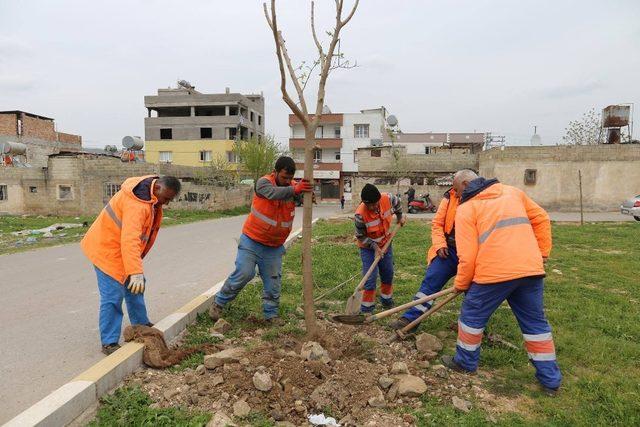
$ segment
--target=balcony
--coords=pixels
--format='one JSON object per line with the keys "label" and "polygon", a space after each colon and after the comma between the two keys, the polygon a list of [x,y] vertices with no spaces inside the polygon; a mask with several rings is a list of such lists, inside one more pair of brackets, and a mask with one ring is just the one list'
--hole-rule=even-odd
{"label": "balcony", "polygon": [[[338,149],[342,147],[342,138],[323,138],[315,140],[316,148],[324,149],[327,148],[338,148]],[[289,149],[305,149],[305,138],[289,138]]]}
{"label": "balcony", "polygon": [[[343,125],[343,113],[332,114],[325,114],[321,115],[319,125],[330,124]],[[289,126],[295,125],[297,124],[301,124],[301,121],[293,114],[289,114]],[[313,113],[308,116],[312,120],[314,117]]]}
{"label": "balcony", "polygon": [[[314,175],[314,179],[339,179],[342,168],[342,164],[339,162],[314,162],[313,165]],[[295,177],[300,178],[303,176],[304,164],[303,162],[296,161],[296,172]]]}

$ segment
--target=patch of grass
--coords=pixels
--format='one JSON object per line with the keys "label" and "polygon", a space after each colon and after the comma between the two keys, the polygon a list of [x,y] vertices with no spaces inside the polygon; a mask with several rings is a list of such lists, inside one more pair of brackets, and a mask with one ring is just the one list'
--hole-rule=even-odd
{"label": "patch of grass", "polygon": [[124,387],[117,389],[113,394],[101,397],[101,405],[98,411],[96,419],[88,425],[92,427],[113,426],[183,426],[187,427],[205,426],[211,418],[211,414],[184,410],[180,408],[161,408],[156,409],[149,407],[153,402],[149,396],[138,388]]}
{"label": "patch of grass", "polygon": [[269,417],[262,412],[252,411],[249,415],[240,419],[245,422],[249,425],[253,427],[271,427],[275,426],[275,422],[271,421]]}
{"label": "patch of grass", "polygon": [[[96,216],[82,216],[78,217],[60,216],[0,216],[0,255],[31,250],[38,248],[54,246],[76,242],[82,239],[87,230],[86,227],[66,229],[52,232],[54,238],[45,238],[41,235],[23,236],[14,236],[9,233],[24,230],[32,230],[44,228],[57,223],[86,223],[91,225]],[[167,209],[163,221],[163,226],[169,226],[247,214],[250,209],[249,205],[216,212],[188,210],[175,210]],[[36,242],[30,243],[26,241],[27,237],[36,237]]]}
{"label": "patch of grass", "polygon": [[[214,323],[210,318],[206,312],[198,314],[196,322],[187,326],[187,331],[184,336],[183,345],[186,347],[191,347],[206,344],[215,344],[221,341],[219,338],[215,338],[211,336],[210,329]],[[174,372],[182,371],[188,368],[194,368],[204,363],[204,352],[197,352],[185,359],[180,363],[170,368]]]}
{"label": "patch of grass", "polygon": [[296,325],[288,323],[281,327],[272,328],[264,332],[262,336],[262,341],[274,341],[281,336],[285,335],[298,336],[302,336],[306,333],[304,330]]}

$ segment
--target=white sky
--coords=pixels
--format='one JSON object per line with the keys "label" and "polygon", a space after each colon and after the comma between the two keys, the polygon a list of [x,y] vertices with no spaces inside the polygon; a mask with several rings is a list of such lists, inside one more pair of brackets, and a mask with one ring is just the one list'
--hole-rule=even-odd
{"label": "white sky", "polygon": [[[357,60],[358,69],[336,71],[329,79],[326,102],[334,112],[350,112],[382,105],[398,117],[403,132],[444,131],[487,131],[506,135],[509,144],[527,144],[535,124],[545,144],[560,142],[566,124],[594,106],[598,109],[613,103],[636,102],[635,120],[640,119],[640,0],[593,1],[361,0],[359,10],[342,35],[342,50],[350,60]],[[19,109],[55,118],[59,130],[81,134],[87,146],[119,145],[123,135],[144,135],[144,95],[154,95],[158,87],[174,86],[177,78],[189,80],[201,92],[223,92],[226,85],[239,92],[265,92],[267,131],[285,144],[288,137],[287,110],[279,95],[279,78],[272,39],[262,13],[262,1],[252,0],[127,0],[93,1],[81,0],[0,0],[0,110]],[[294,59],[312,61],[314,48],[309,29],[309,2],[302,0],[278,0],[280,24]],[[321,27],[329,29],[333,0],[317,0]],[[640,120],[634,135],[640,136]]]}

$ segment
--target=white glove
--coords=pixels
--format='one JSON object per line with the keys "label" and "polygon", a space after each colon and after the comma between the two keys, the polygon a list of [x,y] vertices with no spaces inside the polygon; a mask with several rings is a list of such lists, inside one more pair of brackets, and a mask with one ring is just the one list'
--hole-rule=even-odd
{"label": "white glove", "polygon": [[132,294],[144,293],[145,287],[145,282],[143,274],[134,274],[130,276],[128,288]]}

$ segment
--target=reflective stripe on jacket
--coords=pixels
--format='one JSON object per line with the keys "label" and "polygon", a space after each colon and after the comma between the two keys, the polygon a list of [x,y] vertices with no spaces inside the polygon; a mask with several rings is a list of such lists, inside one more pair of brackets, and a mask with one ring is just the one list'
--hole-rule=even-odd
{"label": "reflective stripe on jacket", "polygon": [[[551,250],[552,243],[550,222],[548,214],[522,191],[516,188],[480,178],[471,182],[463,194],[463,200],[458,207],[455,222],[456,243],[459,260],[457,275],[453,286],[460,290],[467,290],[472,282],[480,284],[493,284],[525,277],[544,275],[543,256],[547,257]],[[475,193],[466,201],[467,189]],[[485,182],[486,188],[480,187]]]}
{"label": "reflective stripe on jacket", "polygon": [[131,177],[124,181],[120,189],[105,206],[89,229],[81,242],[81,247],[84,253],[91,262],[102,271],[119,282],[123,284],[130,275],[143,273],[143,265],[142,260],[154,244],[162,219],[162,207],[153,207],[157,202],[152,190],[155,183],[155,178],[151,186],[151,200],[142,200],[133,194],[133,189],[142,181],[153,176]]}
{"label": "reflective stripe on jacket", "polygon": [[[242,232],[253,240],[266,246],[277,247],[283,245],[290,233],[292,228],[295,212],[295,203],[293,199],[278,200],[274,199],[270,200],[254,192],[251,209],[250,213],[244,224]],[[275,173],[263,177],[277,187]]]}
{"label": "reflective stripe on jacket", "polygon": [[[363,202],[358,207],[355,213],[356,214],[361,216],[365,224],[367,237],[375,242],[377,246],[381,248],[386,243],[390,228],[393,212],[391,197],[388,193],[382,193],[379,202],[379,209],[377,213],[369,210]],[[357,243],[359,247],[364,248],[369,247],[358,240]]]}
{"label": "reflective stripe on jacket", "polygon": [[437,256],[437,251],[442,248],[447,248],[447,237],[451,235],[454,229],[455,217],[459,201],[454,189],[450,189],[445,194],[439,205],[437,212],[432,220],[431,235],[432,244],[427,253],[427,264]]}

